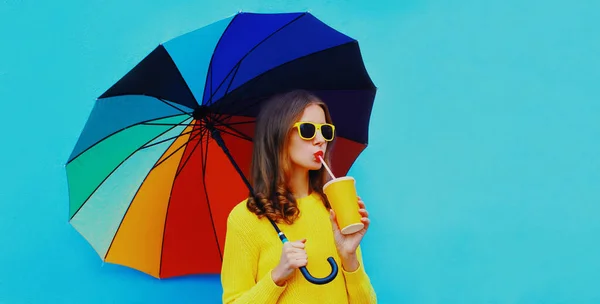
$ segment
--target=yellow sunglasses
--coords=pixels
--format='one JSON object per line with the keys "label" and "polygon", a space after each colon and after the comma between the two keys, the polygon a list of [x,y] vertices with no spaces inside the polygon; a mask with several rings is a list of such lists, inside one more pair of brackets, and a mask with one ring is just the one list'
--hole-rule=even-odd
{"label": "yellow sunglasses", "polygon": [[326,141],[331,141],[334,139],[335,131],[335,127],[333,124],[325,123],[322,124],[310,122],[298,122],[293,125],[293,127],[298,129],[298,132],[301,138],[305,140],[312,140],[316,135],[316,131],[319,130]]}

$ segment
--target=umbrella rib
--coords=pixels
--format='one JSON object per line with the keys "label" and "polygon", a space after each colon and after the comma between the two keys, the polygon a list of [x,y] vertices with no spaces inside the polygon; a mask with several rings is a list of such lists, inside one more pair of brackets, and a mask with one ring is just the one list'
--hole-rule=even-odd
{"label": "umbrella rib", "polygon": [[227,25],[222,35],[220,35],[219,39],[216,44],[211,55],[211,58],[208,67],[207,75],[206,80],[204,85],[204,89],[202,99],[199,103],[200,105],[204,104],[203,99],[204,101],[204,95],[206,95],[206,92],[208,85],[210,79],[210,94],[212,94],[212,66],[215,54],[217,49],[221,43],[222,39],[224,35],[223,34],[227,32],[232,24],[237,19],[239,15],[235,15],[232,19]]}
{"label": "umbrella rib", "polygon": [[208,151],[208,146],[210,139],[210,134],[208,129],[203,129],[202,132],[200,141],[206,140],[206,146],[205,150],[201,144],[202,164],[202,174],[205,175],[208,156],[207,157]]}
{"label": "umbrella rib", "polygon": [[162,98],[158,97],[154,97],[156,98],[167,105],[176,109],[177,110],[178,110],[183,113],[181,114],[186,114],[190,116],[191,118],[192,114],[193,113],[187,112],[173,105]]}
{"label": "umbrella rib", "polygon": [[261,102],[264,99],[262,98],[256,98],[256,99],[243,107],[234,112],[228,114],[222,117],[221,120],[225,121],[229,119],[234,116],[239,115],[237,114],[242,113],[248,109],[249,109]]}
{"label": "umbrella rib", "polygon": [[[207,157],[208,151],[209,137],[208,130],[204,130],[204,128],[201,133],[200,142],[202,142],[205,138],[206,136],[206,149],[202,144],[201,147],[200,145],[202,158],[201,157],[202,163],[202,175],[204,176],[206,172]],[[205,157],[205,149],[206,151],[206,160]]]}
{"label": "umbrella rib", "polygon": [[[118,227],[111,240],[111,242],[102,260],[105,261],[109,253],[121,227],[123,222],[126,217],[128,212],[130,209],[133,202],[137,196],[142,187],[140,186],[145,183],[147,179],[150,175],[155,167],[151,168],[153,169],[148,170],[148,171],[142,182],[138,188],[137,187],[136,192],[129,203],[126,210],[121,219]],[[163,157],[165,154],[168,150],[168,147],[162,155]],[[174,141],[168,146],[170,147],[176,142]]]}
{"label": "umbrella rib", "polygon": [[[179,175],[183,170],[183,169],[186,165],[189,160],[192,156],[198,146],[201,141],[202,135],[199,141],[195,144],[192,150],[186,159],[183,163],[178,171],[176,172],[175,177],[176,179]],[[191,140],[188,141],[188,142],[189,143]]]}
{"label": "umbrella rib", "polygon": [[[143,125],[152,121],[156,120],[169,118],[176,117],[181,115],[183,114],[177,114],[173,115],[155,118],[149,120],[143,121],[136,123],[115,131],[107,135],[93,144],[89,147],[85,149],[76,156],[74,157],[69,161],[66,163],[68,164],[70,163],[86,152],[94,147],[103,141],[116,134],[123,131],[136,126]],[[181,123],[185,122],[190,117],[187,117],[181,121]],[[171,126],[171,125],[175,126],[178,124],[163,124],[166,125]],[[149,142],[155,139],[157,138],[155,138],[149,141]],[[171,127],[170,129],[166,131],[168,131],[172,129]],[[161,133],[159,136],[163,134],[165,133]]]}
{"label": "umbrella rib", "polygon": [[235,72],[234,72],[232,77],[225,91],[225,95],[226,94],[228,93],[234,80],[239,70],[241,65],[241,61],[239,61],[236,65],[235,67],[234,65]]}
{"label": "umbrella rib", "polygon": [[246,124],[251,124],[256,123],[256,120],[252,120],[250,121],[244,121],[228,123],[226,124],[230,126]]}
{"label": "umbrella rib", "polygon": [[[164,246],[165,242],[167,224],[169,211],[173,193],[174,186],[178,176],[185,166],[193,154],[198,144],[196,143],[187,158],[175,174],[170,191],[169,200],[167,206],[165,217],[164,226],[162,235],[161,248],[159,263],[159,277],[162,276],[163,255],[165,248]],[[185,133],[190,133],[194,131],[194,129],[191,131]],[[192,140],[190,139],[188,143]]]}
{"label": "umbrella rib", "polygon": [[160,126],[179,126],[200,125],[202,124],[189,123],[191,124],[185,123],[159,123],[145,122],[147,123],[142,123],[143,125]]}
{"label": "umbrella rib", "polygon": [[247,136],[242,134],[240,135],[234,133],[226,130],[224,129],[220,129],[219,131],[226,134],[230,135],[237,138],[249,141],[253,141],[251,140],[253,139]]}
{"label": "umbrella rib", "polygon": [[[206,201],[212,226],[215,239],[217,245],[217,249],[222,262],[223,258],[221,251],[221,248],[218,237],[211,208],[210,203],[207,186],[206,185],[206,166],[208,162],[209,138],[207,138],[206,143],[206,149],[205,153],[202,153],[202,173],[203,185],[206,198]],[[206,135],[209,136],[208,129]]]}
{"label": "umbrella rib", "polygon": [[[285,24],[275,31],[270,34],[261,41],[259,42],[242,57],[235,66],[231,69],[227,75],[221,82],[214,92],[211,89],[211,95],[208,101],[208,104],[212,103],[213,99],[213,98],[216,93],[220,88],[238,65],[241,65],[241,62],[248,56],[257,48],[266,41],[273,36],[302,17],[306,15],[306,13],[304,13]],[[212,59],[211,61],[211,67],[212,65]],[[233,81],[233,77],[231,81],[232,83]],[[212,85],[212,80],[211,83]]]}
{"label": "umbrella rib", "polygon": [[165,249],[164,247],[166,230],[167,226],[168,216],[170,205],[172,198],[173,191],[176,178],[176,176],[173,180],[170,190],[169,199],[167,203],[167,206],[164,219],[164,223],[162,235],[161,246],[159,262],[159,268],[158,277],[162,277],[163,255]]}
{"label": "umbrella rib", "polygon": [[[212,70],[212,60],[213,58],[211,56],[211,62],[209,67],[210,81],[210,87],[211,99],[212,97],[213,87],[213,83],[212,79],[213,75]],[[219,44],[221,40],[219,38]],[[215,48],[215,53],[216,51],[216,46]],[[214,57],[214,52],[213,55]],[[233,20],[232,21],[233,23]],[[229,28],[229,25],[228,26]],[[209,100],[210,102],[210,99]],[[208,102],[207,103],[208,105]]]}
{"label": "umbrella rib", "polygon": [[[74,213],[70,220],[74,218],[77,214],[89,200],[104,183],[116,170],[132,156],[138,151],[141,149],[139,148],[138,148],[127,156],[104,178],[88,196],[81,205]],[[165,134],[174,128],[176,127],[174,126],[162,132],[156,136],[145,143],[142,147],[148,143],[151,142],[156,139]]]}
{"label": "umbrella rib", "polygon": [[[244,140],[253,141],[253,139],[247,135],[240,132],[240,131],[236,129],[231,127],[226,123],[219,122],[219,125],[226,127],[228,129],[220,128],[219,131]],[[227,131],[227,129],[233,130],[231,131]]]}
{"label": "umbrella rib", "polygon": [[157,142],[152,144],[142,146],[137,150],[140,150],[152,147],[153,146],[163,143],[170,140],[175,139],[179,137],[184,136],[193,132],[193,130],[191,131],[185,132],[178,135],[174,136],[168,138]]}
{"label": "umbrella rib", "polygon": [[[232,83],[233,83],[233,81],[238,72],[241,65],[241,61],[240,61],[234,66],[233,70],[235,70],[235,71],[225,91],[224,96],[228,93]],[[226,114],[220,114],[221,107],[224,106],[221,104],[217,104],[215,111],[217,113],[220,113],[215,116],[217,116],[217,119],[220,119],[220,117]],[[230,73],[231,74],[230,72],[228,75],[228,77]]]}
{"label": "umbrella rib", "polygon": [[200,134],[193,134],[190,139],[183,144],[174,151],[170,153],[170,154],[155,165],[153,167],[151,170],[152,170],[157,167],[163,163],[176,153],[182,148],[186,146],[189,142],[198,136]]}

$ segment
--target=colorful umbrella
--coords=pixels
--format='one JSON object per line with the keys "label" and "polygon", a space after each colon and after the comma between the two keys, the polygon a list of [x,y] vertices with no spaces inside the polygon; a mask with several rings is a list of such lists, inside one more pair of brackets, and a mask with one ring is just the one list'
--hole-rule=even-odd
{"label": "colorful umbrella", "polygon": [[[331,166],[336,175],[344,176],[354,161],[367,145],[369,120],[376,89],[365,70],[357,41],[331,28],[308,13],[261,14],[241,13],[171,40],[158,46],[131,70],[97,99],[83,130],[66,165],[69,191],[69,222],[91,244],[103,261],[127,266],[159,278],[195,274],[220,272],[226,229],[226,219],[232,207],[248,195],[252,189],[247,180],[252,147],[254,123],[261,102],[272,95],[294,89],[308,89],[327,102],[336,125],[337,141]],[[325,278],[314,278],[303,268],[304,277],[315,283],[322,284],[334,279],[338,268],[333,258],[329,258],[333,273]],[[273,222],[276,237],[280,231]]]}

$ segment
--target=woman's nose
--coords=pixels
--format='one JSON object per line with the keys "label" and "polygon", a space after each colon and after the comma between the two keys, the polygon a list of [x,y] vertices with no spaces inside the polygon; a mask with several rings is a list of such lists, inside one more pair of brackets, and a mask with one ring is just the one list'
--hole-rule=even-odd
{"label": "woman's nose", "polygon": [[316,135],[313,141],[314,144],[317,145],[321,145],[326,142],[324,138],[319,130],[317,130]]}

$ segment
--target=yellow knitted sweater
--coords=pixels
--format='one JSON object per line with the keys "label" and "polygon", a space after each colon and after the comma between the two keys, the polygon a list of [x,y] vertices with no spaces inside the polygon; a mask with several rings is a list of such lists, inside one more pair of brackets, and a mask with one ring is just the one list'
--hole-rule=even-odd
{"label": "yellow knitted sweater", "polygon": [[273,282],[271,272],[279,263],[283,244],[278,237],[274,228],[266,218],[260,219],[246,208],[246,199],[239,204],[229,213],[221,276],[224,303],[317,303],[321,304],[332,303],[376,303],[376,295],[364,268],[360,248],[356,251],[361,266],[351,273],[344,270],[335,246],[329,214],[318,195],[314,193],[306,197],[297,200],[300,216],[292,225],[278,224],[289,240],[294,241],[306,238],[305,249],[308,256],[307,270],[315,277],[326,277],[330,272],[331,268],[327,261],[330,256],[337,262],[339,270],[336,278],[328,284],[318,285],[308,282],[298,269],[282,288]]}

